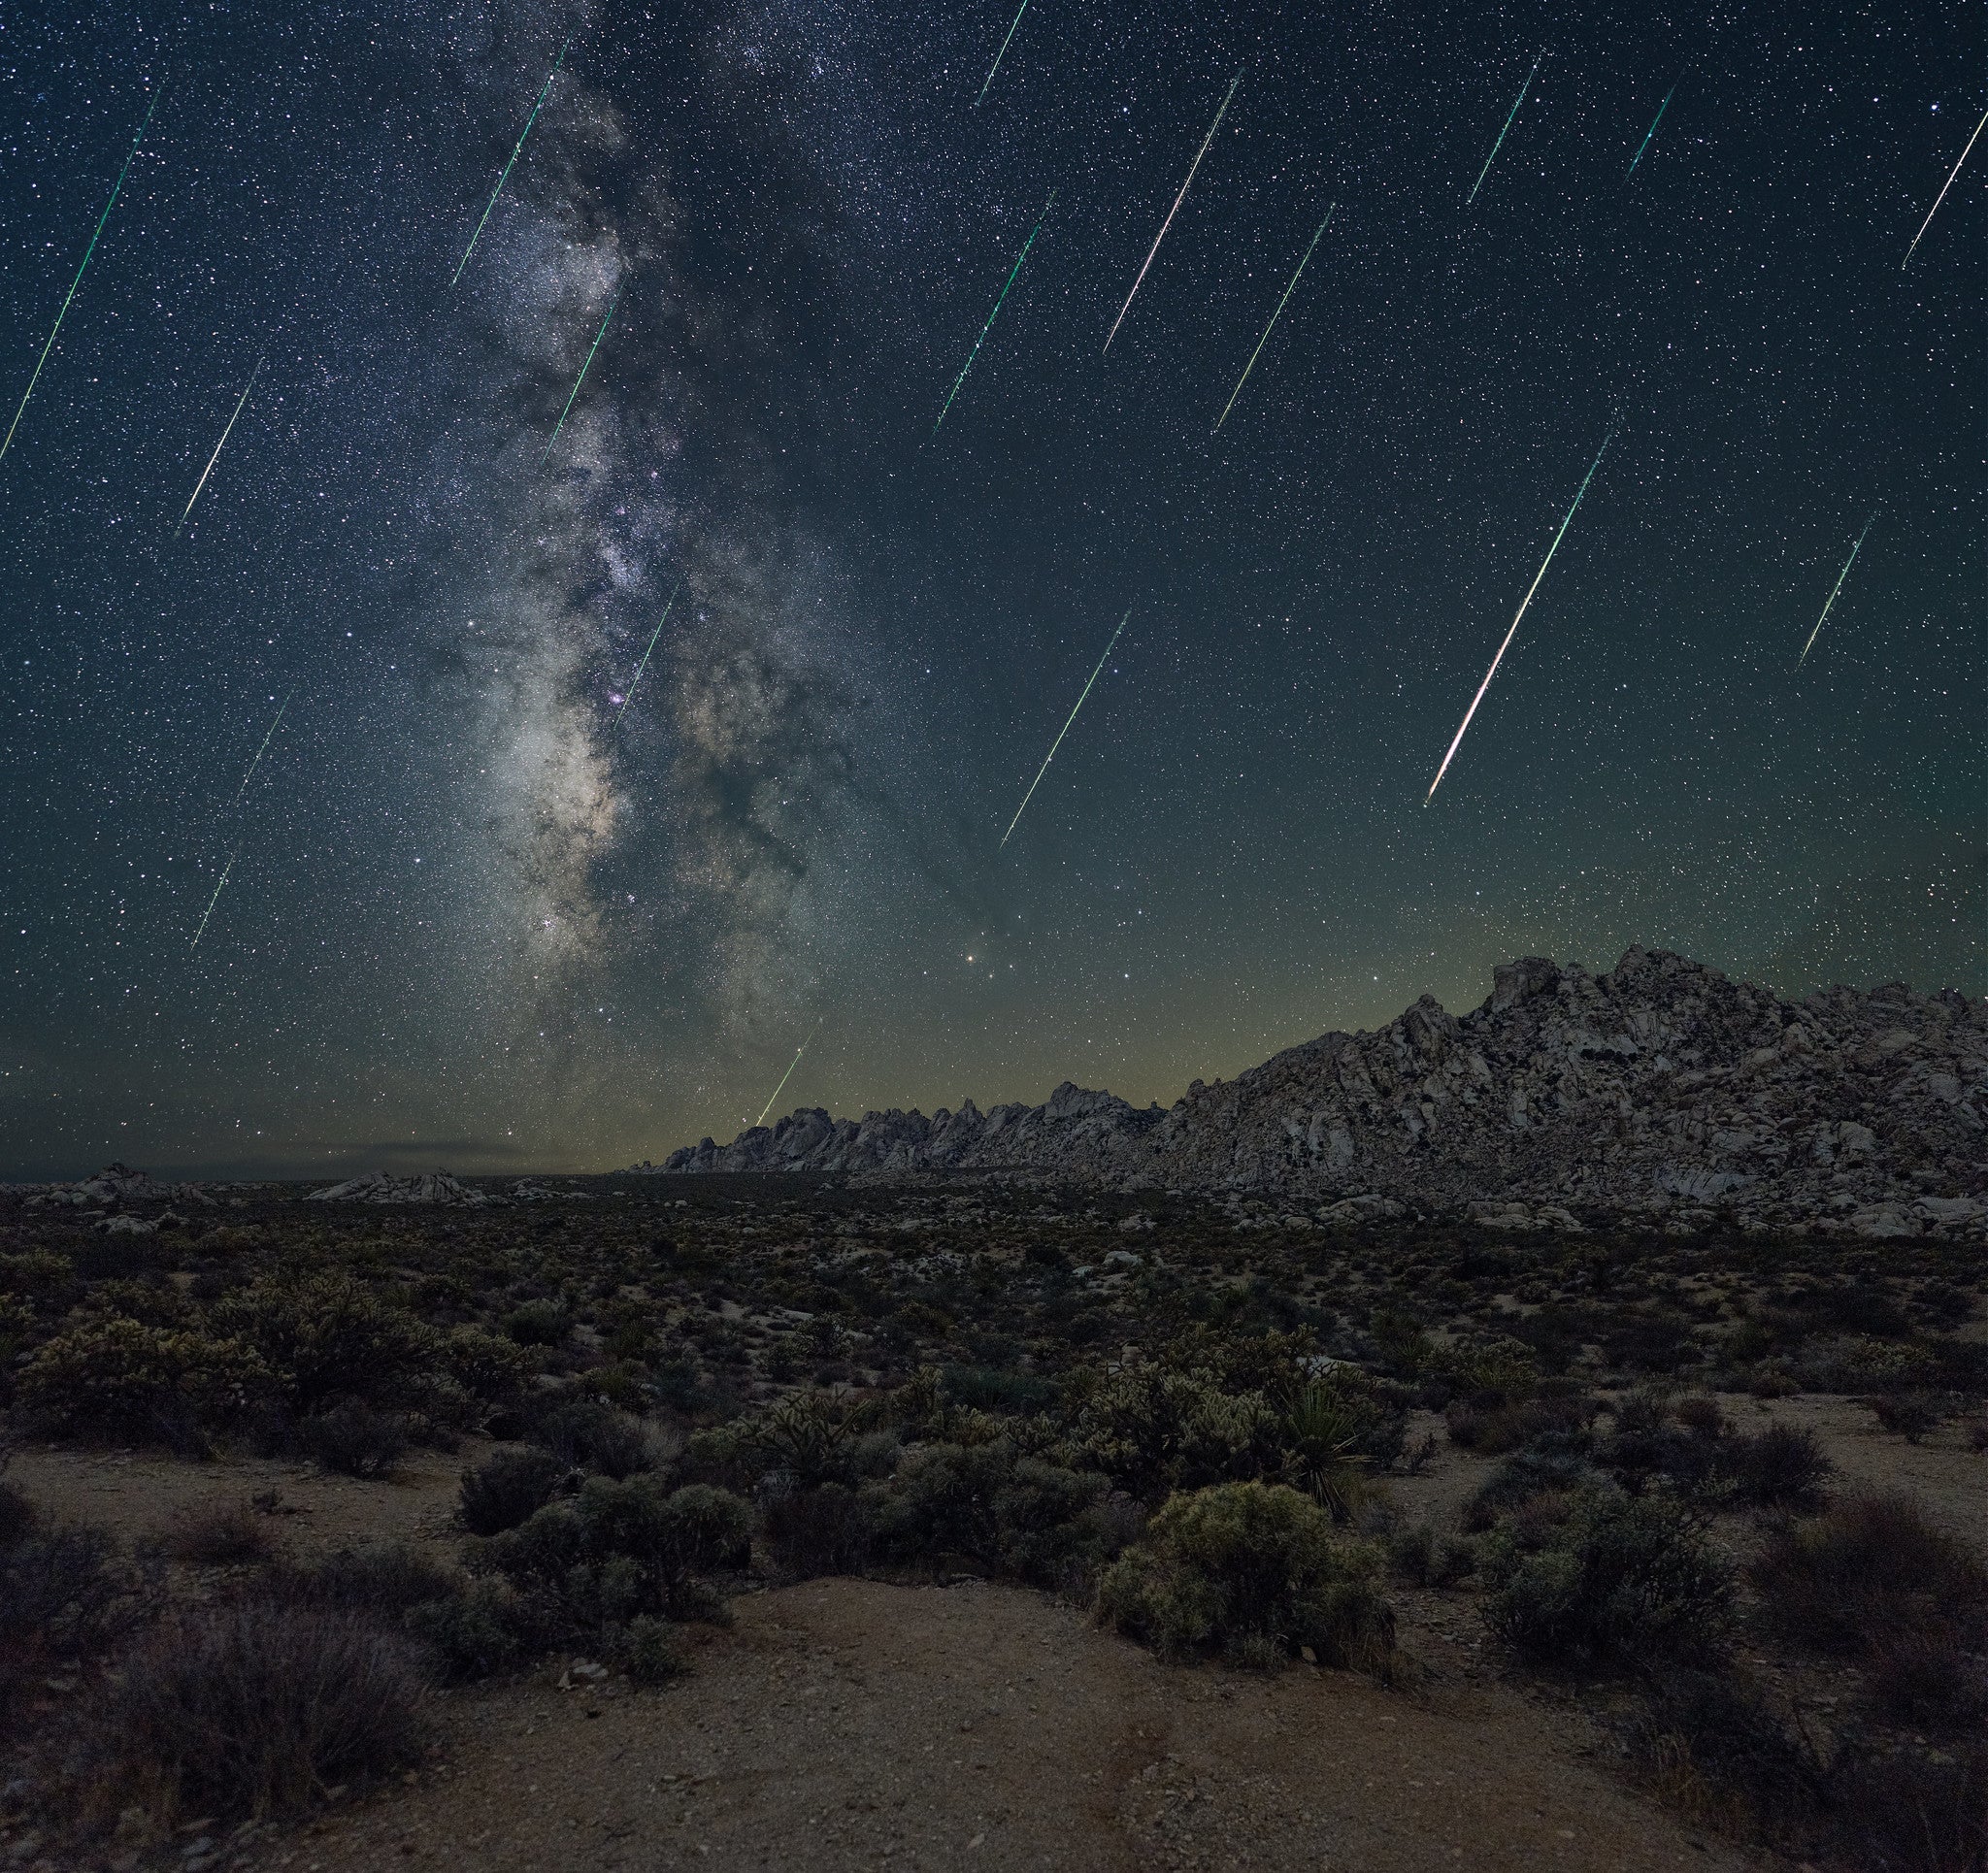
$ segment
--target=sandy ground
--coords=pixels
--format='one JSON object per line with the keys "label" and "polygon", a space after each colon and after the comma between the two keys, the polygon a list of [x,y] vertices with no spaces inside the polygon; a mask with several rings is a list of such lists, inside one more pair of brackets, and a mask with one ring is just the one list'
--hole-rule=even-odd
{"label": "sandy ground", "polygon": [[1743,1867],[1746,1858],[1637,1796],[1582,1753],[1586,1731],[1499,1687],[1451,1684],[1400,1694],[1345,1674],[1300,1669],[1270,1677],[1167,1666],[1041,1594],[986,1585],[917,1589],[844,1578],[745,1597],[733,1632],[711,1634],[687,1678],[655,1692],[558,1691],[550,1677],[439,1699],[445,1756],[419,1783],[253,1848],[235,1864],[315,1873],[433,1866],[491,1869],[764,1868],[824,1873],[856,1868],[1310,1868],[1380,1873]]}

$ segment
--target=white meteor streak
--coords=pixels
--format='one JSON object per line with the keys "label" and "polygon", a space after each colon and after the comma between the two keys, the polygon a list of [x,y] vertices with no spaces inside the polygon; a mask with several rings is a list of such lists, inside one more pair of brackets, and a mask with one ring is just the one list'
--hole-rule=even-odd
{"label": "white meteor streak", "polygon": [[1988,111],[1984,113],[1974,130],[1914,238],[1902,264],[1902,270],[1908,264],[1912,254],[1945,196],[1984,126],[1988,126]]}
{"label": "white meteor streak", "polygon": [[1802,667],[1834,606],[1865,539],[1877,516],[1874,509],[1856,541],[1846,561],[1798,661],[1798,670]]}
{"label": "white meteor streak", "polygon": [[1108,336],[1104,349],[1109,351],[1109,346],[1139,289],[1192,181],[1195,174],[1224,115],[1242,76],[1240,71],[1230,86],[1161,228]]}
{"label": "white meteor streak", "polygon": [[1023,15],[1027,9],[1030,0],[1022,0],[998,51],[996,58],[982,86],[975,101],[976,105],[984,99]]}
{"label": "white meteor streak", "polygon": [[681,583],[680,576],[675,587],[622,700],[620,715],[625,716],[643,674],[669,616]]}
{"label": "white meteor streak", "polygon": [[1492,663],[1471,703],[1425,799],[1425,805],[1429,804],[1452,761],[1476,710],[1486,693],[1531,602],[1541,582],[1556,551],[1614,434],[1611,427],[1581,484],[1548,549],[1540,569],[1520,605]]}
{"label": "white meteor streak", "polygon": [[259,357],[215,447],[185,507],[176,530],[176,538],[183,528],[192,509],[205,485],[254,384],[267,353]]}
{"label": "white meteor streak", "polygon": [[825,1015],[816,1024],[808,1040],[801,1045],[754,1123],[755,1127],[763,1124],[774,1103],[778,1099],[807,1048],[817,1035]]}
{"label": "white meteor streak", "polygon": [[1031,799],[1110,656],[1130,616],[1128,608],[1086,682],[1074,707],[1055,739],[1000,843],[1000,847],[1005,847]]}
{"label": "white meteor streak", "polygon": [[1232,409],[1300,278],[1336,209],[1336,202],[1329,209],[1303,256],[1233,391],[1213,428],[1218,431]]}

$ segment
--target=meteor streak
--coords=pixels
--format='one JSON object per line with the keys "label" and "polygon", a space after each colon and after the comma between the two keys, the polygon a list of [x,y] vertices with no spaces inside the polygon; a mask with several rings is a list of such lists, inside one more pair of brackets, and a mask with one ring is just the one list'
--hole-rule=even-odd
{"label": "meteor streak", "polygon": [[542,455],[542,467],[548,458],[553,444],[581,387],[595,354],[613,317],[621,291],[618,287],[610,302],[605,315],[571,393]]}
{"label": "meteor streak", "polygon": [[1473,203],[1520,108],[1542,59],[1544,49],[1535,58],[1534,64],[1509,113],[1467,200],[1467,206]]}
{"label": "meteor streak", "polygon": [[755,1126],[764,1124],[765,1120],[806,1050],[818,1033],[824,1016],[816,1024],[808,1040],[798,1048],[786,1070],[754,1122]]}
{"label": "meteor streak", "polygon": [[1229,106],[1242,76],[1240,70],[1231,84],[1159,232],[1108,336],[1104,349],[1108,351],[1110,345],[1132,303],[1182,201]]}
{"label": "meteor streak", "polygon": [[953,384],[934,428],[935,435],[943,423],[991,327],[1010,290],[1023,264],[1044,220],[1054,204],[1056,192],[1052,190],[1039,218],[1029,235],[974,346]]}
{"label": "meteor streak", "polygon": [[1336,203],[1329,208],[1289,282],[1214,427],[1218,431],[1234,404],[1293,290],[1320,238],[1328,225],[1336,209]]}
{"label": "meteor streak", "polygon": [[1625,181],[1632,176],[1656,133],[1675,88],[1674,83],[1663,100],[1625,176]]}
{"label": "meteor streak", "polygon": [[502,171],[463,257],[450,282],[452,287],[459,280],[491,213],[554,81],[558,75],[571,43],[569,35],[533,107],[523,130]]}
{"label": "meteor streak", "polygon": [[251,761],[231,805],[239,804],[259,763],[296,692],[297,685],[293,684],[291,691],[286,695],[260,746]]}
{"label": "meteor streak", "polygon": [[34,389],[105,225],[119,194],[129,169],[165,87],[163,83],[153,95],[74,278],[4,440],[0,440],[0,458],[4,458]]}
{"label": "meteor streak", "polygon": [[189,948],[189,954],[196,948],[231,871],[235,857],[231,856],[224,868]]}
{"label": "meteor streak", "polygon": [[674,589],[635,674],[623,697],[620,713],[624,717],[632,702],[634,693],[669,615],[680,587],[681,581],[680,577]]}
{"label": "meteor streak", "polygon": [[1000,847],[1005,847],[1053,758],[1110,656],[1130,616],[1128,608],[1086,682],[1072,711],[1057,736],[1000,843]]}
{"label": "meteor streak", "polygon": [[1428,805],[1445,773],[1527,610],[1607,449],[1615,432],[1611,427],[1558,530],[1540,569],[1519,607],[1488,672],[1476,691],[1423,803]]}
{"label": "meteor streak", "polygon": [[176,539],[183,528],[192,509],[207,481],[252,388],[264,361],[264,355],[259,357],[215,449],[184,509],[175,533]]}
{"label": "meteor streak", "polygon": [[1940,205],[1984,126],[1988,126],[1988,111],[1983,115],[1963,150],[1913,240],[1902,264],[1902,270],[1908,264],[1912,254]]}
{"label": "meteor streak", "polygon": [[998,52],[987,78],[975,101],[977,106],[982,100],[991,84],[1022,16],[1026,11],[1030,0],[1022,0]]}
{"label": "meteor streak", "polygon": [[1802,667],[1820,632],[1843,585],[1863,542],[1877,515],[1874,509],[1856,541],[1846,561],[1798,661],[1798,670]]}

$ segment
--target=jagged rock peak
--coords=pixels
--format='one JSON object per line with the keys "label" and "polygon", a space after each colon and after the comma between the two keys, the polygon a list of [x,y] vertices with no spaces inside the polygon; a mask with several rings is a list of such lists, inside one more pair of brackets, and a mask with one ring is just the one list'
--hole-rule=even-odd
{"label": "jagged rock peak", "polygon": [[669,1158],[665,1172],[807,1170],[869,1180],[967,1173],[1085,1186],[1226,1188],[1311,1199],[1342,1216],[1382,1204],[1477,1213],[1493,1227],[1535,1227],[1541,1211],[1657,1212],[1677,1223],[1718,1206],[1763,1228],[1820,1223],[1867,1233],[1976,1232],[1988,1225],[1988,1009],[1950,990],[1926,996],[1902,985],[1821,991],[1796,1003],[1674,953],[1633,946],[1605,973],[1532,956],[1497,966],[1486,1002],[1459,1017],[1426,995],[1376,1033],[1325,1033],[1224,1082],[1194,1081],[1171,1109],[1137,1109],[1111,1094],[1062,1083],[1042,1105],[868,1114],[856,1122],[810,1108],[720,1146],[709,1138]]}

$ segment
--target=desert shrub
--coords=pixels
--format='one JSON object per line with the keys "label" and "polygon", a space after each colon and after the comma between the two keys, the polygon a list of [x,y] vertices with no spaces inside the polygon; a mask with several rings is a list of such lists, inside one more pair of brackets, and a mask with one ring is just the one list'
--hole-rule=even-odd
{"label": "desert shrub", "polygon": [[1866,1656],[1865,1690],[1873,1710],[1887,1723],[1911,1729],[1944,1731],[1979,1728],[1988,1722],[1988,1659],[1975,1643],[1971,1646],[1964,1625],[1941,1621],[1910,1630],[1886,1632],[1875,1637]]}
{"label": "desert shrub", "polygon": [[529,1380],[535,1366],[532,1355],[512,1339],[500,1337],[474,1327],[457,1326],[442,1338],[437,1354],[446,1372],[475,1397],[489,1403],[510,1398]]}
{"label": "desert shrub", "polygon": [[325,1272],[264,1277],[222,1298],[211,1311],[216,1327],[250,1343],[281,1379],[293,1409],[305,1415],[336,1397],[373,1403],[398,1403],[410,1382],[433,1367],[440,1356],[438,1336],[407,1309],[391,1303],[376,1287],[349,1273]]}
{"label": "desert shrub", "polygon": [[764,1502],[763,1522],[768,1550],[777,1566],[790,1578],[799,1580],[826,1575],[861,1573],[869,1559],[876,1535],[875,1505],[843,1483],[829,1482],[776,1491]]}
{"label": "desert shrub", "polygon": [[252,1347],[238,1339],[215,1339],[197,1332],[154,1328],[127,1319],[110,1319],[75,1327],[43,1343],[21,1372],[16,1397],[30,1422],[53,1433],[134,1441],[165,1441],[177,1448],[201,1448],[203,1429],[244,1417],[274,1383],[271,1368]]}
{"label": "desert shrub", "polygon": [[273,1550],[267,1523],[242,1502],[217,1502],[186,1507],[174,1516],[163,1546],[173,1559],[193,1565],[221,1565],[265,1561]]}
{"label": "desert shrub", "polygon": [[1909,1496],[1876,1494],[1841,1498],[1816,1517],[1775,1528],[1747,1572],[1761,1598],[1760,1617],[1769,1629],[1821,1652],[1855,1657],[1879,1639],[1943,1625],[1974,1631],[1988,1616],[1988,1569],[1963,1545],[1932,1524]]}
{"label": "desert shrub", "polygon": [[1582,1396],[1558,1394],[1489,1405],[1464,1400],[1451,1405],[1445,1415],[1445,1427],[1451,1443],[1486,1456],[1506,1454],[1553,1433],[1574,1438],[1585,1431],[1595,1413],[1594,1401]]}
{"label": "desert shrub", "polygon": [[1432,1348],[1421,1362],[1421,1377],[1451,1394],[1485,1407],[1508,1404],[1529,1398],[1539,1386],[1541,1375],[1536,1350],[1520,1340],[1503,1335],[1486,1335],[1468,1342],[1453,1342]]}
{"label": "desert shrub", "polygon": [[750,1536],[751,1514],[741,1497],[709,1485],[691,1484],[671,1493],[658,1477],[641,1476],[622,1481],[592,1476],[575,1498],[547,1504],[520,1526],[489,1539],[478,1564],[506,1578],[529,1603],[538,1628],[548,1640],[620,1625],[643,1612],[679,1619],[714,1616],[719,1606],[701,1577],[743,1561]]}
{"label": "desert shrub", "polygon": [[376,1479],[390,1475],[411,1444],[408,1420],[400,1414],[379,1411],[360,1403],[344,1403],[303,1419],[296,1427],[296,1441],[328,1471],[362,1479]]}
{"label": "desert shrub", "polygon": [[961,1406],[999,1414],[1018,1414],[1048,1410],[1055,1405],[1059,1392],[1054,1382],[1039,1375],[1001,1368],[950,1364],[941,1368],[941,1383],[945,1397]]}
{"label": "desert shrub", "polygon": [[1133,1494],[1149,1498],[1253,1471],[1252,1454],[1268,1439],[1275,1414],[1259,1391],[1229,1392],[1206,1369],[1181,1369],[1137,1354],[1102,1376],[1079,1406],[1070,1442],[1073,1465],[1104,1474]]}
{"label": "desert shrub", "polygon": [[449,1595],[459,1585],[456,1575],[440,1561],[403,1541],[386,1541],[337,1550],[303,1565],[282,1570],[274,1584],[281,1597],[295,1603],[371,1615],[385,1623],[397,1622],[417,1605]]}
{"label": "desert shrub", "polygon": [[149,1600],[146,1582],[123,1565],[116,1544],[101,1530],[70,1528],[25,1534],[0,1553],[0,1738],[6,1738],[23,1693],[38,1684],[56,1663],[99,1653],[141,1616]]}
{"label": "desert shrub", "polygon": [[1099,1584],[1097,1617],[1174,1655],[1218,1653],[1238,1662],[1263,1664],[1309,1647],[1321,1661],[1387,1673],[1393,1659],[1393,1620],[1375,1586],[1380,1561],[1371,1546],[1341,1540],[1326,1510],[1288,1486],[1246,1482],[1172,1495],[1155,1516],[1142,1540],[1111,1564]]}
{"label": "desert shrub", "polygon": [[1909,1443],[1918,1444],[1928,1432],[1937,1429],[1950,1414],[1946,1404],[1934,1395],[1917,1391],[1905,1391],[1896,1393],[1875,1395],[1865,1400],[1884,1430],[1902,1436]]}
{"label": "desert shrub", "polygon": [[0,1557],[4,1555],[34,1532],[39,1523],[39,1516],[31,1499],[17,1487],[6,1481],[5,1472],[13,1454],[4,1442],[0,1442]]}
{"label": "desert shrub", "polygon": [[407,1642],[353,1615],[265,1600],[197,1610],[154,1633],[130,1653],[88,1727],[96,1748],[89,1780],[94,1797],[112,1812],[133,1803],[165,1827],[186,1812],[221,1819],[258,1817],[307,1806],[333,1784],[403,1768],[418,1758],[425,1739],[421,1714],[422,1682],[416,1656]]}
{"label": "desert shrub", "polygon": [[682,1674],[686,1668],[676,1634],[668,1622],[648,1615],[638,1615],[611,1636],[612,1643],[604,1648],[611,1659],[640,1685],[656,1685]]}
{"label": "desert shrub", "polygon": [[1599,1473],[1582,1452],[1534,1448],[1520,1451],[1503,1461],[1464,1506],[1461,1521],[1465,1532],[1479,1532],[1491,1528],[1498,1519],[1533,1498],[1544,1495],[1566,1495],[1603,1481]]}
{"label": "desert shrub", "polygon": [[947,1557],[992,1563],[1000,1545],[995,1500],[1011,1479],[1017,1457],[1010,1444],[999,1442],[977,1445],[930,1444],[913,1448],[903,1458],[887,1487],[877,1495],[877,1546],[886,1558],[906,1563],[931,1562]]}
{"label": "desert shrub", "polygon": [[1628,1755],[1645,1772],[1663,1776],[1682,1762],[1701,1789],[1738,1807],[1757,1824],[1770,1828],[1811,1825],[1827,1798],[1825,1767],[1805,1736],[1782,1719],[1753,1683],[1727,1672],[1685,1668],[1659,1671],[1645,1682],[1641,1703],[1623,1726]]}
{"label": "desert shrub", "polygon": [[1842,1394],[1860,1394],[1923,1389],[1937,1376],[1938,1366],[1934,1353],[1921,1345],[1848,1331],[1807,1341],[1791,1363],[1792,1374],[1803,1390]]}
{"label": "desert shrub", "polygon": [[552,1452],[537,1447],[500,1450],[480,1465],[462,1472],[459,1489],[459,1516],[464,1527],[472,1535],[490,1536],[518,1526],[552,1497],[571,1471]]}
{"label": "desert shrub", "polygon": [[572,1315],[559,1301],[542,1298],[525,1302],[504,1317],[503,1330],[513,1342],[522,1347],[552,1347],[564,1343],[571,1334],[573,1326]]}
{"label": "desert shrub", "polygon": [[1273,1419],[1266,1430],[1275,1457],[1258,1466],[1258,1475],[1301,1489],[1339,1517],[1345,1520],[1362,1492],[1362,1481],[1370,1465],[1387,1463],[1399,1455],[1404,1438],[1406,1412],[1381,1405],[1367,1386],[1329,1373],[1296,1380],[1270,1393]]}
{"label": "desert shrub", "polygon": [[1392,1529],[1384,1539],[1389,1571],[1395,1579],[1411,1586],[1443,1588],[1455,1585],[1476,1571],[1476,1546],[1467,1538],[1451,1536],[1439,1537],[1427,1523]]}
{"label": "desert shrub", "polygon": [[869,1414],[834,1395],[795,1393],[734,1427],[737,1437],[760,1454],[760,1474],[777,1471],[803,1489],[833,1481],[848,1481],[850,1470],[848,1460],[855,1440],[869,1426]]}
{"label": "desert shrub", "polygon": [[440,1677],[460,1683],[491,1675],[519,1663],[529,1649],[530,1632],[525,1610],[517,1597],[500,1579],[479,1578],[410,1605],[401,1618],[405,1629],[429,1655]]}
{"label": "desert shrub", "polygon": [[994,1494],[995,1563],[1008,1575],[1041,1586],[1075,1592],[1087,1587],[1143,1528],[1144,1515],[1130,1498],[1112,1492],[1107,1478],[1024,1455],[1017,1458],[1008,1481]]}
{"label": "desert shrub", "polygon": [[1835,1467],[1811,1430],[1805,1427],[1773,1425],[1754,1434],[1739,1433],[1728,1440],[1726,1457],[1738,1497],[1744,1502],[1775,1509],[1808,1508],[1820,1500]]}
{"label": "desert shrub", "polygon": [[1573,1498],[1568,1515],[1527,1554],[1505,1529],[1491,1536],[1480,1553],[1480,1570],[1493,1590],[1483,1609],[1491,1630],[1516,1652],[1538,1662],[1578,1668],[1607,1663],[1680,1662],[1717,1655],[1726,1640],[1732,1618],[1733,1585],[1730,1571],[1708,1546],[1700,1520],[1663,1495],[1630,1497],[1610,1490],[1587,1489]]}
{"label": "desert shrub", "polygon": [[599,1400],[576,1399],[556,1402],[526,1418],[526,1434],[569,1468],[585,1469],[617,1481],[655,1468],[659,1454],[651,1429],[642,1419]]}
{"label": "desert shrub", "polygon": [[1842,1751],[1832,1768],[1829,1790],[1839,1850],[1846,1864],[1866,1873],[1980,1873],[1988,1864],[1988,1744],[1974,1737],[1956,1749],[1876,1748],[1867,1744]]}

